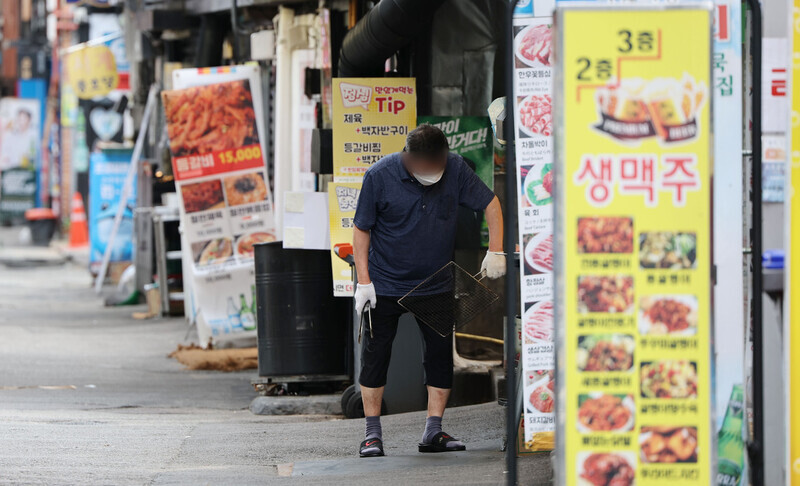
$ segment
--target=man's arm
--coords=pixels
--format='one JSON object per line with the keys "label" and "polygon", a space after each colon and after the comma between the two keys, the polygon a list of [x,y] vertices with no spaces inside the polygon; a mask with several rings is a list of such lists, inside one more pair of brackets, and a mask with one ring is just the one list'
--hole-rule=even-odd
{"label": "man's arm", "polygon": [[487,223],[489,234],[489,252],[503,252],[503,233],[504,229],[502,209],[498,198],[496,195],[486,208],[485,211],[485,218]]}
{"label": "man's arm", "polygon": [[496,195],[485,209],[485,216],[489,232],[489,248],[481,266],[481,272],[491,279],[501,278],[506,272],[506,257],[503,251],[503,218],[501,206]]}
{"label": "man's arm", "polygon": [[362,230],[354,226],[353,242],[354,258],[358,281],[359,284],[366,285],[371,283],[368,266],[368,258],[370,242],[370,232]]}

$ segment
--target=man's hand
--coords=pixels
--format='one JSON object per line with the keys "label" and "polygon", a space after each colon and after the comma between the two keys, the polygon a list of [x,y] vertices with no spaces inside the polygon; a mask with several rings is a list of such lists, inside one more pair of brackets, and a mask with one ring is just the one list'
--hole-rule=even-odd
{"label": "man's hand", "polygon": [[363,285],[358,283],[355,294],[355,306],[356,312],[360,314],[364,309],[365,304],[369,301],[370,303],[370,307],[374,309],[376,306],[377,299],[375,289],[373,283]]}
{"label": "man's hand", "polygon": [[501,252],[496,252],[488,251],[481,265],[481,273],[485,272],[485,275],[491,279],[496,279],[505,275],[506,271],[506,255]]}

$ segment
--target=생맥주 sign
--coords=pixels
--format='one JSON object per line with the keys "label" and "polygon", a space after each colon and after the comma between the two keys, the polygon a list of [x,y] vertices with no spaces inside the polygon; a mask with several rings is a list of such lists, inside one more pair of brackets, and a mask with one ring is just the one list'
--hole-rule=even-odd
{"label": "\uc0dd\ub9e5\uc8fc sign", "polygon": [[675,7],[559,6],[557,10],[558,39],[554,111],[556,123],[556,174],[556,328],[559,365],[557,442],[559,446],[559,484],[599,484],[599,478],[612,478],[615,485],[652,484],[710,485],[716,478],[712,410],[711,215],[711,10],[692,4]]}

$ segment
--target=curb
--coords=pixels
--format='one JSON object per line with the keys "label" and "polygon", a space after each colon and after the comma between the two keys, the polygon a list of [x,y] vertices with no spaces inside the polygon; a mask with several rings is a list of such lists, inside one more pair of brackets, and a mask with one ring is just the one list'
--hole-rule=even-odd
{"label": "curb", "polygon": [[263,396],[257,397],[250,403],[250,412],[256,415],[342,415],[341,402],[341,395],[313,395],[309,396]]}

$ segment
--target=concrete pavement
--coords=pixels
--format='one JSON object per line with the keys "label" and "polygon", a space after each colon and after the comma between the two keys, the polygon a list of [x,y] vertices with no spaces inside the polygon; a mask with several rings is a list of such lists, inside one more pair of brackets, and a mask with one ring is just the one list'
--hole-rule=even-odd
{"label": "concrete pavement", "polygon": [[[401,414],[383,418],[388,458],[358,459],[355,453],[363,433],[363,422],[332,416],[255,416],[247,410],[255,394],[250,384],[255,372],[187,371],[166,356],[185,336],[183,319],[133,320],[130,313],[143,308],[105,308],[90,288],[91,280],[84,266],[69,262],[50,262],[43,266],[0,268],[0,484],[270,484],[275,483],[322,484],[415,484],[440,480],[452,484],[503,484],[504,457],[498,450],[503,434],[503,409],[493,403],[450,410],[444,420],[447,430],[468,442],[469,452],[425,455],[415,452],[424,421],[423,413]],[[549,484],[549,456],[521,458],[521,484]],[[0,261],[11,253],[0,248]]]}

